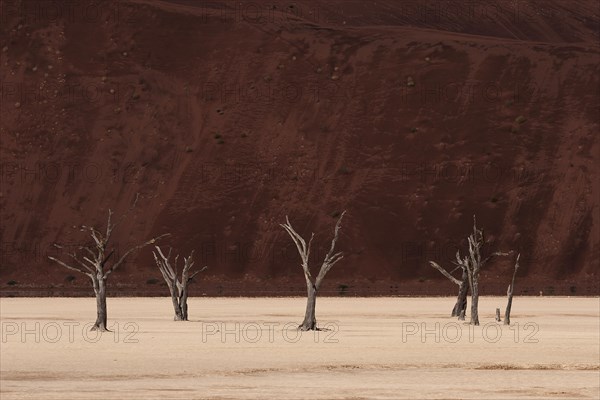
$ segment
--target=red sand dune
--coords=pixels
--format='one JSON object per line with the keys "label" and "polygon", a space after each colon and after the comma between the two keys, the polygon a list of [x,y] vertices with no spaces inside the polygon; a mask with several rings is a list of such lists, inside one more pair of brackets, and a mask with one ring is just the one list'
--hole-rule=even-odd
{"label": "red sand dune", "polygon": [[[337,213],[347,208],[339,248],[347,254],[326,279],[325,293],[396,294],[454,293],[455,287],[426,263],[430,258],[449,266],[457,247],[464,249],[474,213],[488,236],[489,248],[522,252],[517,293],[598,294],[599,248],[598,168],[599,10],[597,2],[544,1],[491,4],[382,1],[243,1],[238,2],[138,1],[61,5],[45,1],[3,2],[1,37],[1,244],[0,287],[3,294],[89,294],[87,279],[51,263],[46,255],[65,255],[51,246],[55,241],[72,247],[88,239],[74,227],[83,224],[104,224],[108,207],[123,215],[139,192],[139,203],[114,233],[120,247],[169,231],[173,235],[162,242],[186,254],[195,248],[197,264],[210,266],[192,294],[301,294],[304,284],[295,247],[279,225],[287,215],[302,234],[316,233],[315,267],[328,245]],[[113,290],[126,294],[164,293],[164,287],[147,280],[161,278],[148,248],[131,258],[108,282]],[[489,264],[484,277],[484,294],[503,294],[512,274],[512,257]]]}

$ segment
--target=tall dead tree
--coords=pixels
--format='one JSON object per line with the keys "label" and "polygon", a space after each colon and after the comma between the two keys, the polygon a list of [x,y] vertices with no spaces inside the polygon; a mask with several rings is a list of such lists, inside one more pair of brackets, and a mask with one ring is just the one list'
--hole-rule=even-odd
{"label": "tall dead tree", "polygon": [[520,252],[517,256],[515,263],[514,271],[511,284],[508,286],[507,293],[507,299],[508,297],[505,313],[504,325],[510,325],[510,316],[512,304],[516,274],[519,267]]}
{"label": "tall dead tree", "polygon": [[468,238],[469,254],[462,259],[460,255],[460,251],[456,252],[456,263],[466,270],[469,287],[471,294],[471,315],[470,324],[475,325],[479,325],[478,310],[479,286],[479,278],[481,269],[489,260],[495,256],[503,256],[511,254],[510,252],[496,252],[482,259],[481,250],[484,244],[484,236],[482,230],[477,229],[475,216],[473,216],[473,233]]}
{"label": "tall dead tree", "polygon": [[[464,320],[465,313],[467,305],[468,279],[468,275],[466,269],[460,266],[456,268],[450,272],[447,271],[434,261],[430,261],[430,265],[436,269],[440,272],[451,281],[458,285],[459,289],[456,302],[453,308],[451,315],[453,317],[457,316],[459,320]],[[451,274],[459,268],[462,270],[461,278],[460,280],[456,278]]]}
{"label": "tall dead tree", "polygon": [[334,233],[330,248],[324,259],[316,279],[310,274],[309,259],[312,241],[314,237],[313,232],[307,246],[305,241],[293,228],[286,215],[286,224],[280,224],[288,233],[295,243],[301,257],[302,265],[307,287],[307,305],[304,319],[302,323],[298,328],[303,331],[318,330],[315,313],[317,293],[324,278],[333,265],[343,258],[343,252],[335,252],[335,246],[339,236],[339,231],[341,227],[341,222],[346,212],[345,210],[340,216],[335,226]]}
{"label": "tall dead tree", "polygon": [[172,267],[171,262],[171,256],[172,248],[169,248],[169,253],[165,256],[159,246],[155,246],[157,252],[153,252],[154,258],[159,269],[168,286],[170,292],[175,313],[174,321],[188,321],[188,308],[187,304],[188,292],[188,284],[197,274],[207,269],[207,266],[190,274],[190,270],[194,264],[193,259],[193,250],[188,257],[184,257],[184,263],[180,280],[178,277],[178,268],[177,266],[179,255],[175,256]]}
{"label": "tall dead tree", "polygon": [[[111,263],[108,263],[115,252],[115,246],[111,244],[109,250],[109,244],[113,230],[120,222],[113,222],[112,219],[113,212],[109,208],[108,215],[108,221],[104,232],[94,227],[82,225],[80,230],[89,232],[93,241],[90,245],[79,246],[76,252],[66,253],[75,263],[68,263],[51,256],[47,257],[68,269],[78,272],[87,276],[91,279],[96,297],[97,317],[96,321],[91,330],[108,331],[107,326],[106,282],[109,275],[119,267],[131,253],[147,245],[155,243],[159,239],[169,234],[164,234],[132,247],[125,251],[119,259]],[[54,246],[60,249],[64,247],[54,243]]]}

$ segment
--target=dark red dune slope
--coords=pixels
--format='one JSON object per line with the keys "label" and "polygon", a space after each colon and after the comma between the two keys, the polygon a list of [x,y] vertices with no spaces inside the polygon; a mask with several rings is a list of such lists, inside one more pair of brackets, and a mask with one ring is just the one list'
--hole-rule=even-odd
{"label": "dark red dune slope", "polygon": [[[0,289],[4,295],[90,294],[88,279],[48,261],[47,255],[59,256],[89,239],[76,228],[82,224],[104,225],[109,207],[119,216],[125,214],[139,193],[137,204],[114,232],[117,254],[132,244],[169,231],[172,236],[161,241],[185,255],[195,249],[196,264],[210,267],[193,284],[192,295],[281,295],[302,293],[304,282],[296,249],[280,225],[287,215],[301,234],[315,233],[314,268],[328,248],[337,214],[347,209],[338,245],[346,257],[329,272],[323,291],[333,295],[454,294],[456,287],[427,264],[432,259],[449,267],[457,248],[464,250],[474,214],[485,231],[489,250],[514,250],[522,253],[516,293],[599,295],[599,71],[599,10],[598,1],[478,2],[406,1],[239,1],[235,2],[181,1],[70,2],[2,1],[1,55],[1,239]],[[123,295],[165,293],[149,247],[140,251],[110,277],[109,289]],[[511,278],[514,256],[489,263],[483,277],[483,294],[504,294]]]}

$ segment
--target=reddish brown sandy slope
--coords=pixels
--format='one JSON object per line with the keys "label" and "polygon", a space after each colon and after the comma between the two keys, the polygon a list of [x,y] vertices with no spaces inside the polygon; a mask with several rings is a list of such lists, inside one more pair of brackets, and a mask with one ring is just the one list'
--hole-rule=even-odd
{"label": "reddish brown sandy slope", "polygon": [[[87,238],[74,227],[84,224],[104,224],[109,207],[122,216],[139,193],[138,204],[114,233],[118,254],[126,245],[167,231],[172,235],[162,242],[185,254],[195,248],[197,264],[210,266],[195,286],[193,294],[300,294],[304,285],[297,252],[280,226],[286,215],[304,236],[315,231],[314,267],[323,258],[338,212],[348,209],[338,246],[347,255],[328,275],[324,292],[372,295],[454,293],[455,286],[426,264],[431,258],[449,267],[457,248],[464,249],[474,213],[486,233],[488,250],[514,250],[522,253],[517,292],[531,294],[599,294],[598,94],[600,63],[598,40],[599,9],[596,1],[501,2],[494,6],[452,2],[350,1],[243,1],[239,2],[147,1],[76,3],[69,6],[45,1],[2,1],[1,62],[1,243],[0,287],[5,295],[30,293],[89,294],[87,279],[49,262],[47,255],[66,255],[51,245],[77,246]],[[164,293],[148,247],[111,276],[110,288],[124,294]],[[512,274],[512,257],[486,266],[483,294],[503,294]]]}

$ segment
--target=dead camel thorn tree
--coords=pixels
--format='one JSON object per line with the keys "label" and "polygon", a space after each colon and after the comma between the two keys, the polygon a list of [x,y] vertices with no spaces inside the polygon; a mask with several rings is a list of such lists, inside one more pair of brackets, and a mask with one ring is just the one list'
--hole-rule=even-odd
{"label": "dead camel thorn tree", "polygon": [[476,224],[476,218],[474,214],[473,219],[473,233],[468,237],[469,251],[469,255],[461,259],[459,250],[456,254],[457,263],[466,270],[471,294],[471,314],[470,325],[479,325],[478,310],[479,286],[479,278],[481,269],[489,260],[495,256],[506,256],[511,254],[511,252],[494,252],[482,260],[481,250],[484,244],[484,235],[482,230],[477,229]]}
{"label": "dead camel thorn tree", "polygon": [[190,270],[194,264],[193,259],[193,250],[188,257],[184,257],[184,263],[180,281],[178,277],[178,268],[177,266],[179,255],[175,256],[172,267],[171,262],[171,256],[172,248],[169,248],[169,253],[165,256],[159,246],[155,246],[157,253],[153,251],[154,258],[159,269],[168,286],[171,296],[175,313],[174,321],[188,321],[188,308],[187,304],[188,292],[188,283],[199,273],[207,269],[206,266],[201,269],[194,272],[190,275]]}
{"label": "dead camel thorn tree", "polygon": [[303,331],[318,330],[315,313],[317,293],[324,278],[333,265],[343,258],[343,252],[335,252],[335,246],[339,236],[339,231],[341,227],[341,222],[346,212],[345,210],[340,216],[336,224],[330,250],[326,255],[316,278],[313,278],[310,272],[309,259],[312,241],[314,237],[313,232],[307,246],[305,241],[293,228],[286,215],[286,224],[280,224],[288,233],[295,243],[300,255],[302,261],[302,265],[307,287],[307,303],[305,315],[303,322],[298,328]]}
{"label": "dead camel thorn tree", "polygon": [[[113,212],[109,208],[106,230],[103,232],[93,227],[83,225],[80,230],[89,232],[93,240],[92,244],[85,246],[80,246],[78,249],[80,254],[74,252],[66,254],[75,262],[70,264],[49,255],[49,259],[56,262],[66,268],[83,274],[87,276],[91,279],[96,297],[97,315],[97,319],[91,330],[108,331],[107,326],[106,282],[109,275],[119,267],[131,253],[147,245],[155,243],[159,239],[169,234],[164,234],[149,240],[143,243],[130,248],[116,261],[111,264],[108,262],[115,251],[115,245],[110,245],[112,249],[108,249],[112,233],[114,229],[120,222],[113,222],[112,219]],[[55,247],[62,248],[59,244],[54,244]]]}
{"label": "dead camel thorn tree", "polygon": [[[482,230],[477,229],[476,224],[476,217],[473,215],[473,232],[468,238],[469,254],[463,258],[458,250],[456,254],[456,264],[463,270],[463,277],[466,277],[471,295],[471,314],[470,325],[479,325],[478,310],[479,288],[479,278],[481,269],[489,260],[495,256],[503,256],[510,255],[512,252],[496,252],[482,259],[481,251],[484,244],[484,236]],[[447,277],[452,277],[454,282],[460,285],[460,282],[437,264],[430,262],[430,264],[440,271]],[[459,289],[459,297],[457,304],[461,301],[461,296],[463,294]],[[464,307],[466,308],[466,292],[464,292]],[[464,309],[459,315],[464,315]]]}

